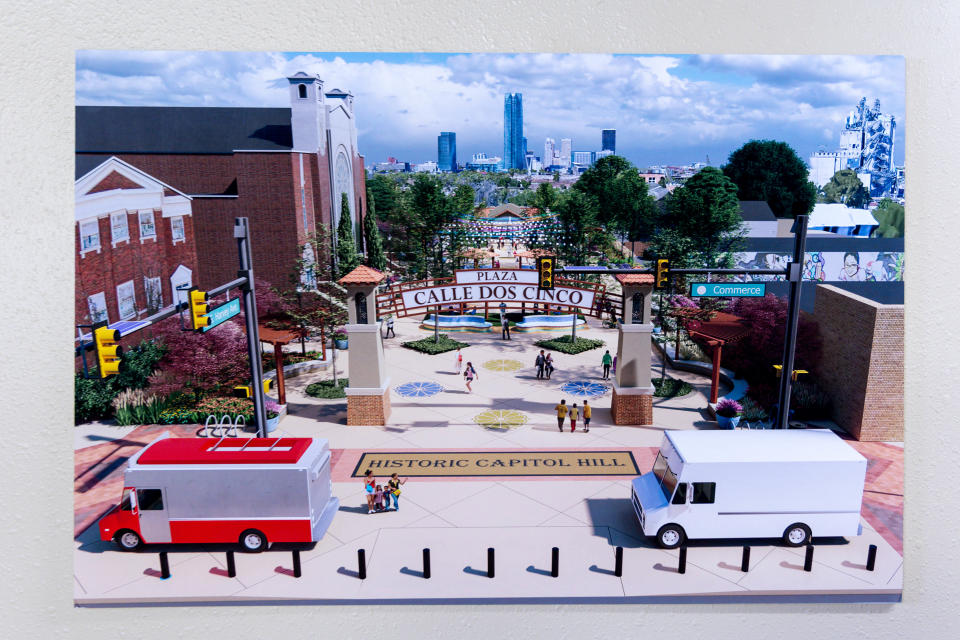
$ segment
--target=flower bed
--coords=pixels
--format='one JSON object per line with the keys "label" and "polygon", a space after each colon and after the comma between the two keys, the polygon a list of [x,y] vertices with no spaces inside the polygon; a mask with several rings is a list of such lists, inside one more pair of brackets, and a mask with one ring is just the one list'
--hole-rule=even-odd
{"label": "flower bed", "polygon": [[333,380],[325,380],[310,384],[305,388],[305,393],[312,397],[324,399],[346,398],[345,389],[349,384],[348,378],[341,378],[335,386]]}
{"label": "flower bed", "polygon": [[[285,367],[288,365],[322,359],[322,353],[317,351],[307,351],[306,355],[299,353],[283,353],[283,362]],[[262,359],[264,372],[276,370],[276,361],[274,353],[264,354]]]}
{"label": "flower bed", "polygon": [[536,346],[572,355],[578,354],[586,351],[602,347],[605,343],[605,341],[578,337],[575,343],[572,341],[570,336],[563,336],[547,340],[540,340],[534,343]]}
{"label": "flower bed", "polygon": [[419,340],[405,342],[401,345],[419,352],[433,355],[468,347],[470,345],[451,339],[445,334],[440,334],[438,343],[433,336]]}
{"label": "flower bed", "polygon": [[655,390],[654,397],[664,397],[668,398],[682,396],[686,395],[693,390],[692,386],[683,380],[668,377],[664,378],[653,378],[652,383]]}

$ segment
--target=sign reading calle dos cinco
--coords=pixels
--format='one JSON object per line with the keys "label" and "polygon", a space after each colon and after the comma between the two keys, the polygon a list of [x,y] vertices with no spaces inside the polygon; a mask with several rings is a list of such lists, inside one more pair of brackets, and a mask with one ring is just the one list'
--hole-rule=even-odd
{"label": "sign reading calle dos cinco", "polygon": [[594,290],[557,286],[552,290],[540,290],[537,286],[537,271],[521,269],[479,269],[475,270],[459,270],[455,272],[455,282],[447,285],[405,290],[401,295],[405,309],[483,302],[520,302],[570,306],[587,309],[594,307]]}

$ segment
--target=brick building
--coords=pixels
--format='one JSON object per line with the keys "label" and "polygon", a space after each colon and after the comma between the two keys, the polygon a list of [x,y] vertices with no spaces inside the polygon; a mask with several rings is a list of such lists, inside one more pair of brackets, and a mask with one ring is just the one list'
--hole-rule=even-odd
{"label": "brick building", "polygon": [[817,288],[814,314],[823,339],[823,352],[815,375],[832,400],[834,421],[859,441],[903,441],[904,369],[904,308],[902,304],[881,304],[831,285],[820,284]]}
{"label": "brick building", "polygon": [[76,230],[75,265],[75,316],[77,324],[89,324],[103,320],[113,323],[140,319],[174,303],[178,285],[191,286],[197,265],[192,199],[181,191],[114,157],[106,160],[78,179],[75,184],[75,224]]}
{"label": "brick building", "polygon": [[175,185],[189,202],[196,247],[196,267],[192,283],[205,290],[237,277],[237,249],[233,234],[234,217],[245,216],[250,220],[254,274],[278,286],[287,287],[307,236],[322,224],[334,229],[340,218],[341,194],[346,192],[354,225],[362,249],[361,223],[366,207],[363,156],[359,155],[352,94],[340,90],[324,91],[321,80],[301,72],[289,78],[290,108],[180,107],[76,107],[76,175],[81,178],[113,156],[164,184]]}

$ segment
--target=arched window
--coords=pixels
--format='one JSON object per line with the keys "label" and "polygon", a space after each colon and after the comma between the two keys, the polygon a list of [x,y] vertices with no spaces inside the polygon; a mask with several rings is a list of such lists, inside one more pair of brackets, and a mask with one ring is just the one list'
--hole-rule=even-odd
{"label": "arched window", "polygon": [[307,97],[307,88],[305,84],[299,84],[298,87],[298,95],[300,99],[306,99]]}
{"label": "arched window", "polygon": [[637,290],[632,297],[632,324],[643,324],[644,297],[643,294]]}
{"label": "arched window", "polygon": [[357,324],[367,324],[368,322],[366,296],[363,292],[358,292],[355,296],[355,300],[357,320]]}

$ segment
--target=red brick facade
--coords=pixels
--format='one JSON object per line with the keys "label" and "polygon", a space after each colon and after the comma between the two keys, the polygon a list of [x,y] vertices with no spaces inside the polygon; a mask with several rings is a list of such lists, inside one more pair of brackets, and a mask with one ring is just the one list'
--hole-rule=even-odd
{"label": "red brick facade", "polygon": [[385,425],[391,413],[391,407],[389,389],[382,395],[351,395],[347,397],[347,425]]}
{"label": "red brick facade", "polygon": [[903,441],[904,363],[904,305],[883,305],[828,285],[818,285],[815,303],[815,314],[823,340],[823,350],[820,363],[814,372],[820,384],[829,395],[833,405],[833,419],[859,441]]}
{"label": "red brick facade", "polygon": [[612,395],[611,406],[611,414],[615,425],[631,425],[644,426],[653,424],[652,405],[652,395],[624,394],[618,394],[614,388]]}

